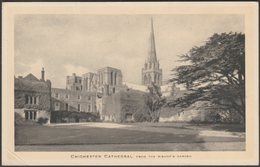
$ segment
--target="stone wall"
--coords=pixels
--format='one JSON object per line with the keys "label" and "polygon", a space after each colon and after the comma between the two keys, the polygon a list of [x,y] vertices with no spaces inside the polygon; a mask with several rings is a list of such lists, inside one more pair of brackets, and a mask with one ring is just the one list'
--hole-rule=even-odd
{"label": "stone wall", "polygon": [[105,121],[122,122],[134,121],[134,114],[141,111],[145,110],[146,106],[145,101],[145,93],[140,91],[134,90],[128,89],[130,90],[122,90],[119,92],[110,96],[103,97],[103,110],[101,114],[101,119]]}

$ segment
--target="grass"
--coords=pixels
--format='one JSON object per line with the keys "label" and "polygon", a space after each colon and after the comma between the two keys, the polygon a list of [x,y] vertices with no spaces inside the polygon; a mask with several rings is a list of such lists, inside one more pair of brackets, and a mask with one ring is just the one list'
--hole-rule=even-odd
{"label": "grass", "polygon": [[[15,144],[18,145],[82,145],[105,144],[142,144],[165,143],[192,143],[215,142],[226,142],[243,141],[245,140],[240,138],[214,137],[202,137],[199,135],[200,131],[206,129],[211,130],[218,125],[212,126],[204,125],[198,126],[190,124],[182,123],[134,123],[132,127],[119,129],[115,128],[107,129],[109,128],[100,128],[76,125],[62,126],[52,126],[28,125],[28,124],[16,126],[15,129]],[[221,127],[217,130],[222,130],[226,127]]]}

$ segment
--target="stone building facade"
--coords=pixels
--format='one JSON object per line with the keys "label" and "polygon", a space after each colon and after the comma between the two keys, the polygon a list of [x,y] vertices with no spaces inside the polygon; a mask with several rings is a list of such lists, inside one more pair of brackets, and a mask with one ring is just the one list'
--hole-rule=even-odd
{"label": "stone building facade", "polygon": [[122,82],[122,75],[121,70],[115,68],[109,67],[104,67],[106,68],[99,69],[97,73],[98,77],[98,87],[97,91],[100,92],[105,95],[110,95],[120,91],[121,90],[123,85]]}
{"label": "stone building facade", "polygon": [[66,89],[52,88],[52,93],[51,91],[52,97],[52,111],[62,111],[81,112],[96,112],[96,93],[94,92],[81,91],[77,91]]}
{"label": "stone building facade", "polygon": [[42,69],[42,77],[43,78],[39,79],[34,76],[35,75],[29,74],[25,77],[24,78],[20,76],[17,78],[15,78],[14,89],[14,98],[15,96],[14,105],[14,111],[20,115],[20,116],[26,120],[38,121],[40,117],[41,118],[47,119],[47,123],[49,123],[50,119],[51,105],[51,83],[49,79],[45,81],[44,74],[44,69]]}
{"label": "stone building facade", "polygon": [[91,73],[93,72],[86,73],[81,76],[77,76],[74,72],[71,76],[67,76],[66,87],[67,90],[75,91],[90,92],[97,92],[101,93],[105,95],[110,95],[119,91],[122,87],[123,86],[122,81],[122,74],[121,70],[111,67],[105,67],[97,70],[97,73]]}
{"label": "stone building facade", "polygon": [[64,89],[57,88],[53,88],[51,93],[52,97],[52,111],[57,111],[55,112],[61,111],[87,113],[99,114],[103,110],[104,106],[103,107],[104,100],[103,102],[103,97],[107,97],[120,91],[124,87],[122,83],[122,75],[121,70],[114,68],[110,67],[106,67],[101,69],[97,70],[97,73],[91,73],[93,72],[86,73],[81,76],[77,76],[74,72],[71,76],[66,76],[66,88]]}
{"label": "stone building facade", "polygon": [[153,22],[151,19],[151,25],[150,42],[148,56],[148,57],[145,63],[143,68],[142,69],[142,84],[145,85],[150,85],[152,82],[159,86],[163,85],[162,84],[162,70],[160,67],[159,61],[157,59],[155,43],[154,31],[153,26]]}

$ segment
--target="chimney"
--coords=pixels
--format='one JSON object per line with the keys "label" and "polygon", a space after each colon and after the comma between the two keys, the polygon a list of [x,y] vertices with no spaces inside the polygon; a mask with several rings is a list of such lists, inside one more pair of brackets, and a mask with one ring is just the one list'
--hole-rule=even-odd
{"label": "chimney", "polygon": [[41,80],[44,81],[45,81],[45,73],[44,68],[42,68],[41,75]]}

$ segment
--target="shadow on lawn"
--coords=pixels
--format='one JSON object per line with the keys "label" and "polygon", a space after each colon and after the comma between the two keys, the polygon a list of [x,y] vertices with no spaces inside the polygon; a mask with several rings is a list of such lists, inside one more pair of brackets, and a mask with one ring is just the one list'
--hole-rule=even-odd
{"label": "shadow on lawn", "polygon": [[211,128],[214,130],[224,130],[230,132],[245,132],[245,126],[240,124],[217,124],[219,125],[215,125]]}

